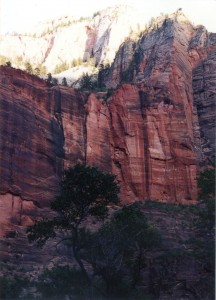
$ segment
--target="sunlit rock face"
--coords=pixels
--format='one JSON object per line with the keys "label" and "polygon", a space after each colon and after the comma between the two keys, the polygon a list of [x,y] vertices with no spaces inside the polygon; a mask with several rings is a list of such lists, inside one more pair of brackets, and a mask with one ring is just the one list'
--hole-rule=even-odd
{"label": "sunlit rock face", "polygon": [[[181,12],[169,18],[161,18],[138,38],[128,39],[120,46],[105,79],[105,86],[116,88],[111,92],[83,92],[60,85],[54,86],[37,77],[13,68],[0,67],[0,158],[0,175],[1,179],[0,192],[2,226],[0,230],[2,235],[13,226],[25,226],[32,223],[35,217],[46,214],[50,202],[59,191],[59,185],[64,169],[77,163],[85,163],[99,167],[101,170],[115,174],[121,189],[120,196],[123,204],[150,199],[175,203],[194,203],[197,198],[196,178],[200,167],[208,166],[214,160],[215,146],[215,113],[216,73],[215,62],[216,40],[215,34],[208,34],[203,27],[194,28]],[[106,45],[106,37],[99,30],[97,35],[90,25],[86,30],[88,35],[88,47],[82,51],[85,56],[91,47],[98,58],[102,56],[100,45],[96,42],[96,36],[102,45]],[[108,23],[107,18],[101,14],[93,20],[102,26]]]}
{"label": "sunlit rock face", "polygon": [[[71,63],[74,59],[80,59],[83,61],[93,59],[92,64],[103,62],[108,63],[112,63],[119,47],[132,30],[136,31],[140,28],[143,28],[146,22],[143,18],[141,13],[130,7],[122,5],[123,6],[112,7],[97,13],[91,18],[81,18],[78,20],[69,17],[61,18],[39,25],[35,32],[32,32],[27,35],[23,35],[19,34],[3,36],[0,37],[0,55],[8,57],[16,67],[17,59],[21,58],[23,62],[29,61],[33,65],[42,64],[47,67],[47,72],[53,73],[56,65],[66,62],[70,69]],[[73,72],[69,74],[73,78]]]}
{"label": "sunlit rock face", "polygon": [[123,189],[124,199],[131,201],[143,199],[159,199],[165,201],[183,203],[196,199],[196,154],[190,142],[189,125],[185,121],[185,113],[183,107],[173,103],[166,103],[166,96],[155,99],[155,91],[144,86],[139,87],[128,85],[124,85],[116,93],[112,103],[110,103],[111,111],[114,152],[114,171],[118,174]]}

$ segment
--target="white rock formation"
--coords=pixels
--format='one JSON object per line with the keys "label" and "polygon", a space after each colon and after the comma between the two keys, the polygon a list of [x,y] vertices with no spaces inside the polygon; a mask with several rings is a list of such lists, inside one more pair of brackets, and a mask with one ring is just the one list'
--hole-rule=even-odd
{"label": "white rock formation", "polygon": [[[123,5],[109,8],[97,13],[93,18],[76,20],[72,18],[66,17],[40,24],[36,30],[27,36],[23,35],[9,35],[0,37],[0,56],[5,56],[12,62],[13,67],[20,67],[17,61],[20,56],[23,62],[29,61],[35,67],[40,63],[47,67],[47,72],[54,73],[56,65],[66,62],[70,67],[73,59],[81,59],[85,61],[93,57],[95,62],[100,63],[112,63],[116,53],[120,46],[131,33],[135,31],[142,30],[147,20],[142,18],[142,13],[137,11],[131,7]],[[72,81],[76,80],[85,70],[77,71],[73,76],[68,75]],[[71,74],[71,71],[63,75]]]}

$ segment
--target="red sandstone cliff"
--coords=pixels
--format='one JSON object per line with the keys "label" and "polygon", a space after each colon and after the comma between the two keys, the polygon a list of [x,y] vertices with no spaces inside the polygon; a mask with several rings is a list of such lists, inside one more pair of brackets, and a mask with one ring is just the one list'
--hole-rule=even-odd
{"label": "red sandstone cliff", "polygon": [[14,224],[24,226],[32,222],[32,215],[46,215],[49,202],[58,191],[58,185],[64,168],[79,162],[95,165],[105,171],[112,172],[116,175],[121,188],[121,198],[124,204],[138,200],[153,199],[177,203],[193,203],[197,197],[196,176],[200,166],[206,165],[215,154],[214,132],[216,81],[216,40],[215,35],[207,33],[203,27],[193,28],[191,24],[179,15],[175,20],[168,20],[145,34],[133,48],[134,42],[126,41],[117,54],[107,78],[107,86],[112,86],[124,81],[133,81],[133,83],[125,83],[115,90],[110,98],[104,101],[105,93],[83,93],[68,87],[48,85],[45,81],[19,70],[4,67],[0,68],[0,158],[0,175],[1,235]]}

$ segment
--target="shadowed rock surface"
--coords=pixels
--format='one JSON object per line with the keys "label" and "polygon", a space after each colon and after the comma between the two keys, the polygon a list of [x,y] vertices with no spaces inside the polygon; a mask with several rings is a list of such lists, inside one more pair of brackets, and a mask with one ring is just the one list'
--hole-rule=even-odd
{"label": "shadowed rock surface", "polygon": [[[193,204],[197,199],[197,187],[196,178],[200,169],[208,166],[214,160],[215,150],[215,111],[216,89],[216,35],[208,33],[203,26],[195,28],[179,13],[172,17],[154,24],[138,39],[128,39],[120,47],[104,82],[106,86],[115,88],[112,93],[102,92],[83,92],[68,87],[51,85],[39,78],[14,68],[0,67],[0,224],[0,234],[2,238],[1,256],[7,261],[14,263],[21,260],[31,264],[32,256],[37,255],[36,263],[45,263],[51,255],[57,258],[56,252],[40,256],[39,252],[32,254],[32,249],[27,243],[24,232],[26,226],[32,224],[36,218],[49,216],[49,203],[57,193],[64,169],[79,162],[94,165],[104,171],[115,174],[121,189],[120,195],[123,204],[151,199],[172,203]],[[89,28],[90,36],[88,42],[90,46],[94,42],[93,34]],[[15,238],[5,238],[12,231]],[[97,56],[101,57],[101,50],[98,45]]]}

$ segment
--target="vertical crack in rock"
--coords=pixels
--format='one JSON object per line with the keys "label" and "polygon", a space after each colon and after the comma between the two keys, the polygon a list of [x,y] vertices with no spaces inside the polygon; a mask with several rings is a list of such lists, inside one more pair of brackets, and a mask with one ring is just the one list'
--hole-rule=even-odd
{"label": "vertical crack in rock", "polygon": [[65,158],[65,150],[64,152],[65,139],[63,127],[62,116],[62,102],[61,91],[59,88],[54,90],[54,117],[51,121],[51,133],[53,137],[54,145],[54,152],[56,156],[56,162],[55,171],[58,177],[61,177],[63,173],[63,163],[62,163]]}
{"label": "vertical crack in rock", "polygon": [[144,146],[144,165],[145,183],[145,188],[146,190],[145,194],[145,198],[150,199],[149,184],[149,176],[150,172],[149,167],[149,142],[148,138],[147,121],[147,113],[146,111],[148,103],[148,98],[147,94],[142,91],[139,91],[139,96],[140,104],[141,114],[143,121],[143,139],[144,143],[143,148]]}
{"label": "vertical crack in rock", "polygon": [[87,143],[88,139],[87,132],[87,117],[89,112],[88,111],[87,106],[88,100],[87,98],[86,108],[84,112],[83,121],[83,136],[84,142],[83,140],[84,144],[84,163],[86,166],[88,162],[87,159]]}

